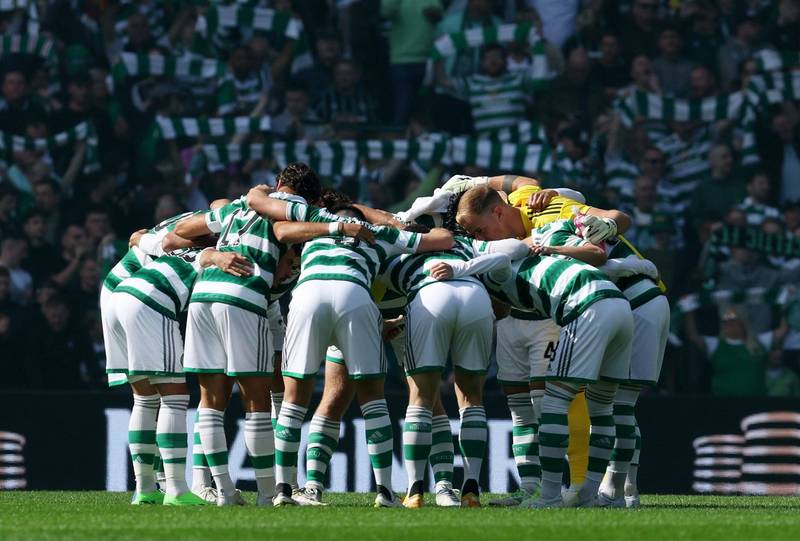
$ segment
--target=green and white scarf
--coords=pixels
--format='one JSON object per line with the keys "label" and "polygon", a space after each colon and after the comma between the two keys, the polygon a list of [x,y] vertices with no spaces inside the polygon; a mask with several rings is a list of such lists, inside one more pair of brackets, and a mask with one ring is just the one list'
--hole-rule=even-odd
{"label": "green and white scarf", "polygon": [[723,120],[737,120],[743,116],[748,105],[747,95],[742,92],[738,92],[701,99],[677,99],[639,90],[635,90],[627,96],[618,100],[616,107],[622,122],[627,126],[631,127],[637,118],[667,122],[672,121],[688,121],[715,122]]}
{"label": "green and white scarf", "polygon": [[726,225],[713,233],[710,241],[713,249],[721,247],[732,247],[745,248],[767,256],[775,256],[793,258],[800,258],[800,238],[781,234],[766,234],[757,226],[737,227]]}
{"label": "green and white scarf", "polygon": [[754,56],[757,66],[758,72],[785,71],[800,66],[800,52],[796,51],[778,51],[765,49],[757,52]]}
{"label": "green and white scarf", "polygon": [[34,55],[40,57],[51,67],[57,65],[58,60],[56,55],[55,44],[54,40],[41,36],[29,34],[4,35],[0,40],[0,56],[21,53]]}
{"label": "green and white scarf", "polygon": [[0,136],[0,154],[4,155],[7,159],[11,159],[13,152],[18,151],[41,151],[52,152],[59,148],[82,141],[86,141],[86,153],[84,158],[83,173],[92,173],[100,169],[98,150],[98,139],[93,127],[89,122],[83,122],[71,128],[46,138],[33,138],[2,132]]}
{"label": "green and white scarf", "polygon": [[209,37],[214,36],[222,28],[249,28],[282,35],[291,40],[298,40],[303,32],[302,22],[289,14],[271,9],[254,8],[238,4],[234,5],[215,5],[210,7],[204,16],[198,17],[197,30]]}
{"label": "green and white scarf", "polygon": [[703,308],[719,306],[750,304],[764,304],[784,306],[796,298],[796,288],[784,286],[770,288],[758,287],[736,290],[723,290],[707,291],[686,295],[679,299],[676,306],[680,313],[688,313]]}
{"label": "green and white scarf", "polygon": [[127,77],[148,76],[162,76],[176,79],[189,78],[215,79],[223,77],[228,70],[227,65],[219,60],[210,58],[200,59],[180,58],[153,53],[147,54],[121,53],[120,61],[113,66],[111,77],[114,85],[119,86]]}
{"label": "green and white scarf", "polygon": [[260,117],[214,117],[208,118],[174,117],[156,116],[158,128],[157,138],[167,140],[189,137],[223,137],[244,134],[250,134],[270,131],[271,127],[270,117],[266,116]]}
{"label": "green and white scarf", "polygon": [[30,3],[30,0],[0,0],[0,12],[4,12],[13,11],[19,9],[23,9],[27,8]]}

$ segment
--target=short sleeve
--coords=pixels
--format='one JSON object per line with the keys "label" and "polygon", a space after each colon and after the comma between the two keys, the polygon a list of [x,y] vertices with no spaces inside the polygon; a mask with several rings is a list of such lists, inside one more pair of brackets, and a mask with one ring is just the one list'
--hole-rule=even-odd
{"label": "short sleeve", "polygon": [[531,195],[541,190],[540,186],[532,185],[526,185],[508,194],[508,200],[511,205],[517,207],[521,207],[525,205]]}

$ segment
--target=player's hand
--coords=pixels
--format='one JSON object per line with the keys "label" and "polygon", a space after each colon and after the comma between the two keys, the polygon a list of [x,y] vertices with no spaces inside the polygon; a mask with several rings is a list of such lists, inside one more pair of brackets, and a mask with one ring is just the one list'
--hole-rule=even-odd
{"label": "player's hand", "polygon": [[583,235],[585,239],[593,244],[598,244],[602,241],[617,236],[617,225],[615,221],[609,218],[604,218],[590,215],[586,215],[583,219]]}
{"label": "player's hand", "polygon": [[364,241],[370,244],[374,244],[375,242],[374,233],[368,228],[362,224],[356,223],[347,223],[345,222],[340,224],[342,235]]}
{"label": "player's hand", "polygon": [[405,322],[405,316],[401,315],[392,319],[386,319],[383,321],[382,334],[383,341],[391,341],[399,335]]}
{"label": "player's hand", "polygon": [[465,175],[453,175],[440,189],[454,194],[459,194],[468,190],[476,186],[488,184],[489,179],[485,176],[477,177],[473,177]]}
{"label": "player's hand", "polygon": [[213,264],[225,272],[234,276],[241,277],[251,276],[253,273],[253,265],[246,257],[234,252],[216,252],[213,257]]}
{"label": "player's hand", "polygon": [[432,266],[429,272],[430,276],[439,281],[445,280],[453,278],[454,274],[452,267],[448,264],[443,262],[439,262]]}
{"label": "player's hand", "polygon": [[539,256],[548,255],[555,255],[557,252],[555,247],[550,246],[538,245],[534,244],[531,248],[532,253],[535,255],[541,255]]}
{"label": "player's hand", "polygon": [[554,197],[559,193],[552,189],[543,189],[545,190],[540,190],[532,194],[527,201],[527,205],[530,210],[535,213],[543,211]]}
{"label": "player's hand", "polygon": [[148,229],[141,229],[132,233],[129,239],[129,247],[138,246],[139,243],[142,236],[147,233]]}

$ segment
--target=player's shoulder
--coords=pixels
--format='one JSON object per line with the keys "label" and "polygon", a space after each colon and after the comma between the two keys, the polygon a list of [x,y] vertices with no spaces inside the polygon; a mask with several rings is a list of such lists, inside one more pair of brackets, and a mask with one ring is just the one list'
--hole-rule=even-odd
{"label": "player's shoulder", "polygon": [[521,187],[508,194],[509,203],[514,206],[522,206],[531,195],[543,189],[537,185],[530,184]]}

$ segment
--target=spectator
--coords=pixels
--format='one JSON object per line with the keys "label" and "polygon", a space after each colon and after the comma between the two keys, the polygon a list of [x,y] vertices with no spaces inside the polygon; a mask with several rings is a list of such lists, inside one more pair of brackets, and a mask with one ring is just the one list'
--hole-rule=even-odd
{"label": "spectator", "polygon": [[23,231],[28,244],[28,254],[22,266],[32,275],[34,285],[40,284],[44,279],[48,278],[57,270],[54,266],[56,262],[53,257],[54,246],[46,240],[46,224],[44,215],[40,211],[34,210],[26,215],[23,224]]}
{"label": "spectator", "polygon": [[651,93],[660,93],[660,82],[654,70],[652,62],[647,56],[639,55],[632,60],[631,69],[632,90],[638,90]]}
{"label": "spectator", "polygon": [[96,259],[84,257],[79,265],[78,278],[78,282],[75,288],[68,292],[68,299],[71,312],[77,317],[82,317],[90,311],[98,309],[100,286],[101,282],[99,265]]}
{"label": "spectator", "polygon": [[77,389],[86,386],[89,381],[89,374],[95,372],[92,349],[87,334],[78,325],[65,300],[60,295],[55,295],[44,303],[42,310],[43,320],[40,324],[33,327],[27,339],[27,351],[26,366],[30,387],[44,389]]}
{"label": "spectator", "polygon": [[83,256],[89,252],[90,248],[89,240],[83,228],[75,224],[70,224],[64,231],[61,237],[61,252],[56,261],[57,273],[52,276],[53,281],[60,287],[64,287],[73,283]]}
{"label": "spectator", "polygon": [[287,86],[285,94],[285,107],[282,113],[272,118],[271,122],[272,130],[282,139],[289,141],[301,140],[308,141],[315,141],[323,138],[327,131],[326,126],[322,123],[317,115],[310,107],[310,98],[307,88],[301,83],[295,83]]}
{"label": "spectator", "polygon": [[328,29],[319,32],[314,43],[316,56],[314,65],[297,73],[295,78],[303,83],[311,95],[312,103],[317,103],[324,92],[333,84],[333,70],[335,65],[342,57],[342,42],[336,30]]}
{"label": "spectator", "polygon": [[9,271],[11,282],[10,298],[15,302],[22,304],[27,304],[31,297],[33,289],[33,282],[31,274],[23,268],[22,264],[26,258],[28,253],[27,244],[24,238],[13,236],[8,236],[3,238],[0,244],[0,265]]}
{"label": "spectator", "polygon": [[123,46],[123,51],[141,54],[148,54],[156,45],[151,34],[149,22],[146,16],[141,13],[136,13],[127,18],[127,25],[125,31],[125,42]]}
{"label": "spectator", "polygon": [[780,211],[776,208],[769,205],[769,200],[771,193],[771,187],[769,178],[767,174],[763,172],[757,172],[748,181],[746,187],[747,197],[737,206],[746,214],[748,225],[760,225],[767,218],[780,218]]}
{"label": "spectator", "polygon": [[600,43],[600,58],[592,67],[592,83],[604,89],[607,103],[611,103],[618,95],[622,89],[630,83],[631,79],[630,70],[623,58],[619,37],[615,33],[605,32],[601,38]]}
{"label": "spectator", "polygon": [[690,213],[694,220],[695,224],[721,222],[728,210],[745,198],[747,194],[744,183],[734,170],[734,163],[732,151],[727,145],[719,144],[712,147],[709,156],[711,168],[709,177],[700,182],[694,193],[690,209]]}
{"label": "spectator", "polygon": [[718,71],[722,88],[727,91],[737,91],[736,84],[739,77],[739,70],[741,63],[750,58],[754,51],[761,29],[757,20],[746,18],[739,21],[736,25],[736,31],[733,36],[729,36],[718,52]]}
{"label": "spectator", "polygon": [[[800,269],[786,270],[777,270],[769,267],[764,259],[747,248],[731,247],[730,251],[731,257],[730,261],[720,267],[717,285],[719,289],[741,290],[756,287],[772,288],[788,284],[793,284],[800,280]],[[777,317],[771,305],[762,303],[749,304],[746,308],[750,324],[756,333],[767,332],[777,327]]]}
{"label": "spectator", "polygon": [[780,203],[792,201],[800,201],[800,151],[800,123],[797,119],[797,115],[782,111],[772,116],[770,124],[770,132],[762,146],[763,164],[768,170],[771,178],[780,180],[778,194]]}
{"label": "spectator", "polygon": [[550,83],[549,90],[543,100],[539,102],[539,118],[546,123],[551,123],[560,118],[575,118],[583,129],[591,129],[591,121],[601,111],[605,97],[602,89],[592,84],[589,78],[591,67],[588,56],[585,50],[581,48],[576,48],[568,55],[565,72]]}
{"label": "spectator", "polygon": [[362,124],[376,121],[373,103],[371,98],[361,84],[361,69],[349,60],[339,60],[334,67],[334,74],[332,87],[322,96],[318,109],[318,115],[325,122],[330,122],[340,124]]}
{"label": "spectator", "polygon": [[433,40],[435,36],[435,25],[442,19],[442,6],[440,0],[381,0],[381,14],[391,22],[391,28],[389,36],[390,52],[390,78],[393,95],[392,100],[392,124],[406,124],[415,107],[417,96],[425,76],[426,64],[431,55]]}
{"label": "spectator", "polygon": [[[468,0],[465,7],[452,12],[444,17],[437,30],[437,35],[462,32],[476,27],[501,25],[502,21],[492,14],[494,0]],[[447,58],[445,62],[445,73],[451,77],[466,77],[477,73],[480,66],[480,52],[477,48],[467,49],[452,57]]]}
{"label": "spectator", "polygon": [[[43,151],[31,149],[18,149],[12,153],[13,164],[6,172],[9,181],[23,194],[31,194],[34,185],[50,177],[51,173],[51,160]],[[30,116],[25,132],[26,136],[37,139],[47,137],[47,127],[43,118],[38,118]]]}
{"label": "spectator", "polygon": [[778,6],[778,17],[771,20],[768,25],[765,35],[767,39],[776,49],[784,51],[795,50],[800,42],[800,1],[796,0],[780,0]]}
{"label": "spectator", "polygon": [[22,306],[11,299],[11,272],[6,268],[0,265],[0,311],[10,314],[16,313]]}
{"label": "spectator", "polygon": [[525,115],[528,98],[534,87],[534,81],[525,75],[508,73],[506,51],[502,46],[494,44],[483,47],[481,58],[481,73],[464,78],[448,79],[441,68],[437,70],[440,86],[451,88],[456,94],[469,102],[475,131],[480,134],[485,134],[517,124]]}
{"label": "spectator", "polygon": [[659,8],[659,0],[633,0],[630,17],[622,20],[619,25],[621,42],[627,58],[631,59],[639,55],[643,55],[653,58],[657,52],[657,40],[660,27]]}
{"label": "spectator", "polygon": [[717,51],[722,43],[722,39],[719,32],[718,11],[711,1],[703,0],[689,4],[693,7],[688,17],[688,21],[686,49],[687,56],[696,63],[716,70],[717,62]]}
{"label": "spectator", "polygon": [[24,134],[31,119],[36,118],[42,118],[46,116],[44,109],[31,95],[27,75],[20,69],[12,67],[5,72],[2,77],[2,85],[0,85],[0,125],[3,131],[19,135]]}
{"label": "spectator", "polygon": [[660,88],[665,95],[680,98],[686,98],[689,93],[690,74],[694,64],[682,55],[683,42],[681,36],[675,28],[666,27],[659,33],[658,42],[659,55],[653,62],[653,68],[658,78]]}
{"label": "spectator", "polygon": [[711,97],[717,94],[718,90],[716,79],[710,69],[704,66],[696,66],[691,70],[690,77],[690,84],[689,97],[695,99],[699,99]]}
{"label": "spectator", "polygon": [[707,356],[711,365],[711,391],[716,396],[764,396],[766,392],[765,378],[766,372],[767,352],[771,348],[772,333],[756,334],[749,324],[745,312],[740,308],[733,308],[722,311],[720,315],[720,332],[718,337],[702,336],[696,330],[693,313],[687,314],[685,326],[687,335],[694,345]]}
{"label": "spectator", "polygon": [[18,200],[17,190],[9,184],[0,182],[0,239],[4,238],[17,230],[16,215]]}
{"label": "spectator", "polygon": [[217,115],[223,115],[256,116],[262,112],[267,104],[267,98],[271,82],[257,66],[251,49],[246,46],[237,46],[230,55],[228,61],[230,72],[220,83],[216,93]]}
{"label": "spectator", "polygon": [[35,206],[36,210],[40,211],[45,217],[46,225],[46,238],[48,242],[54,243],[55,239],[59,238],[63,230],[64,217],[62,210],[62,195],[60,185],[54,179],[46,179],[36,184],[33,189]]}
{"label": "spectator", "polygon": [[525,0],[525,4],[530,8],[535,9],[541,19],[544,32],[544,38],[558,47],[561,48],[569,38],[575,34],[576,28],[576,19],[579,9],[579,0]]}
{"label": "spectator", "polygon": [[91,122],[98,136],[99,151],[104,155],[112,149],[114,132],[108,109],[93,107],[91,89],[92,81],[88,73],[80,73],[72,75],[67,83],[67,102],[65,107],[50,116],[50,126],[54,134],[70,129],[83,122]]}
{"label": "spectator", "polygon": [[766,390],[768,396],[779,397],[800,397],[800,377],[785,364],[784,356],[781,351],[771,351],[769,357],[766,373]]}

